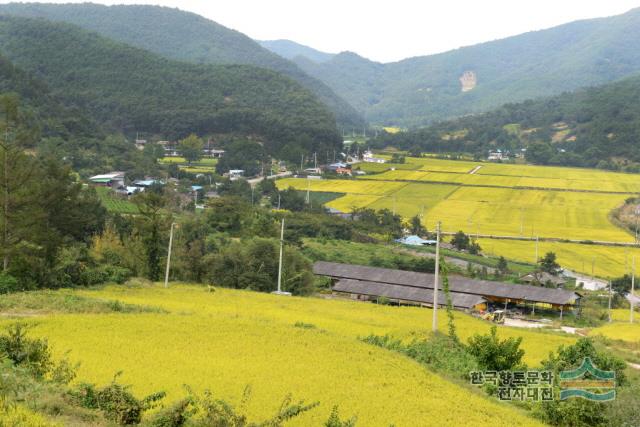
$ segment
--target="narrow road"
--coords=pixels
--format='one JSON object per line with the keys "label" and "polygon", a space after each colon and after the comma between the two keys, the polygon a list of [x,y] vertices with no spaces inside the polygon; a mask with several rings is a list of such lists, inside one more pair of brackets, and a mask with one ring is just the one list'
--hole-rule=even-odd
{"label": "narrow road", "polygon": [[475,174],[478,170],[482,168],[482,165],[478,165],[480,166],[477,166],[472,170],[468,173],[471,174]]}
{"label": "narrow road", "polygon": [[[444,256],[444,260],[448,263],[454,265],[463,269],[466,269],[468,264],[470,264],[475,268],[482,269],[484,266],[489,274],[495,274],[495,268],[486,266],[486,265],[448,256]],[[410,249],[404,248],[398,248],[394,251],[420,257],[435,259],[435,255],[434,253],[414,251]]]}

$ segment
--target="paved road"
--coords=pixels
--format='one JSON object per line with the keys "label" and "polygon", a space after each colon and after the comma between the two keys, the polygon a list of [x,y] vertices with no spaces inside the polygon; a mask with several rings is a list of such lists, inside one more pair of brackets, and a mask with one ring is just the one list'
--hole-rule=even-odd
{"label": "paved road", "polygon": [[[470,264],[475,268],[481,269],[484,267],[486,268],[488,273],[492,275],[495,271],[495,268],[489,267],[482,264],[477,263],[464,260],[448,256],[444,256],[444,260],[448,263],[459,267],[466,270],[468,264]],[[415,256],[428,258],[435,259],[435,253],[424,252],[416,251],[406,248],[396,248],[395,251],[409,254]]]}

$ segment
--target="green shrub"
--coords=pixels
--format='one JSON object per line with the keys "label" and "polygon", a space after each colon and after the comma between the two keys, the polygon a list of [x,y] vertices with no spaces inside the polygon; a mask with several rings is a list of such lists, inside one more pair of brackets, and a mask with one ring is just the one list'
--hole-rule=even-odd
{"label": "green shrub", "polygon": [[355,427],[356,423],[356,416],[344,421],[340,420],[338,407],[336,404],[332,409],[330,416],[326,422],[324,423],[324,427]]}
{"label": "green shrub", "polygon": [[193,401],[190,397],[181,400],[158,412],[151,418],[147,424],[151,427],[180,427],[184,425],[190,417],[194,415],[197,409],[193,406]]}
{"label": "green shrub", "polygon": [[159,401],[165,397],[166,393],[162,392],[158,392],[148,396],[141,400],[137,399],[129,390],[129,386],[125,386],[115,382],[120,373],[119,372],[110,384],[98,390],[93,384],[82,383],[78,385],[75,390],[70,391],[69,394],[73,402],[78,405],[90,409],[100,409],[104,414],[105,418],[120,425],[140,424],[143,412],[153,408]]}
{"label": "green shrub", "polygon": [[0,355],[8,359],[16,366],[22,367],[26,369],[36,378],[41,378],[49,372],[53,365],[51,358],[51,354],[46,339],[32,339],[27,337],[28,326],[22,323],[16,323],[9,326],[6,334],[0,336]]}
{"label": "green shrub", "polygon": [[497,330],[496,326],[492,326],[490,333],[486,335],[475,335],[468,339],[468,353],[475,357],[481,369],[493,371],[502,371],[511,370],[517,367],[521,367],[524,354],[524,350],[520,349],[520,345],[522,341],[522,337],[514,338],[509,338],[501,342],[497,336]]}
{"label": "green shrub", "polygon": [[4,294],[19,291],[19,285],[18,280],[14,277],[4,272],[0,272],[0,294]]}

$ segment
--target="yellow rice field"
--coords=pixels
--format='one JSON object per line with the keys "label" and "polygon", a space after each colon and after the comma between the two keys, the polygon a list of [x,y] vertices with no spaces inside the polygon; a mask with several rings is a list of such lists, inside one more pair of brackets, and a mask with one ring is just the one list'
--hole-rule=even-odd
{"label": "yellow rice field", "polygon": [[[565,268],[602,278],[614,278],[630,273],[632,258],[635,254],[637,266],[640,261],[640,248],[617,247],[579,244],[574,243],[548,242],[540,241],[538,245],[539,256],[543,256],[547,251],[556,253],[559,263]],[[535,261],[535,241],[515,241],[491,239],[478,239],[484,253],[504,256],[515,260],[532,263]]]}
{"label": "yellow rice field", "polygon": [[[407,157],[404,165],[360,164],[378,174],[366,175],[356,180],[322,180],[311,183],[311,191],[343,192],[345,196],[332,201],[327,205],[347,213],[355,208],[390,209],[406,218],[420,215],[428,229],[433,230],[438,221],[442,222],[444,230],[453,232],[462,230],[469,234],[481,234],[499,236],[545,237],[581,241],[634,242],[634,235],[610,222],[610,214],[636,192],[640,193],[640,175],[586,169],[445,160],[428,157],[417,158]],[[540,242],[540,254],[550,250],[557,252],[563,266],[579,272],[591,274],[593,262],[596,277],[616,277],[628,270],[628,259],[631,249],[577,244]],[[482,240],[488,253],[528,262],[534,262],[535,246],[533,242],[494,240]],[[290,179],[277,182],[280,189],[291,185],[300,190],[306,189],[307,181]],[[478,167],[474,174],[468,173]]]}
{"label": "yellow rice field", "polygon": [[[397,353],[363,343],[357,338],[371,334],[389,334],[406,339],[425,336],[431,328],[431,310],[418,308],[381,306],[368,303],[311,298],[281,297],[244,291],[219,289],[209,293],[202,287],[173,285],[169,290],[161,287],[141,288],[109,287],[100,291],[73,291],[88,296],[163,307],[170,313],[118,314],[58,314],[38,318],[33,333],[48,337],[58,356],[70,349],[72,359],[82,361],[78,380],[107,383],[116,371],[123,370],[122,381],[132,384],[135,394],[142,395],[158,390],[168,391],[168,402],[184,394],[183,384],[190,384],[197,392],[209,388],[219,397],[237,404],[244,385],[251,384],[253,397],[247,409],[250,415],[260,418],[273,413],[282,397],[291,392],[295,398],[321,402],[319,406],[290,425],[320,425],[328,416],[332,406],[338,404],[344,416],[357,415],[359,424],[370,426],[414,426],[418,419],[420,425],[459,425],[459,420],[480,426],[539,425],[511,406],[499,403],[439,377],[412,360]],[[572,343],[572,337],[541,332],[499,327],[500,336],[523,336],[527,363],[533,367],[559,345]],[[456,312],[457,329],[462,338],[488,331],[491,324]],[[446,313],[441,312],[440,327],[446,330]],[[313,325],[306,328],[295,327],[297,321]],[[412,396],[408,400],[392,396]]]}

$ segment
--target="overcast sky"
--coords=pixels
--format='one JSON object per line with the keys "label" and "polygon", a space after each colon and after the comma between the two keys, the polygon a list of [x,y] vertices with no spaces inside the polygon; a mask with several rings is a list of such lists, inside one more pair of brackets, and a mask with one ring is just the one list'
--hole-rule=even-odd
{"label": "overcast sky", "polygon": [[541,0],[531,1],[509,0],[445,0],[441,1],[423,0],[317,0],[312,2],[305,0],[162,0],[112,1],[94,1],[105,4],[158,4],[195,12],[226,26],[242,32],[256,39],[290,39],[327,52],[353,51],[370,59],[387,62],[414,56],[436,53],[469,45],[545,28],[580,19],[616,15],[640,6],[640,0]]}

